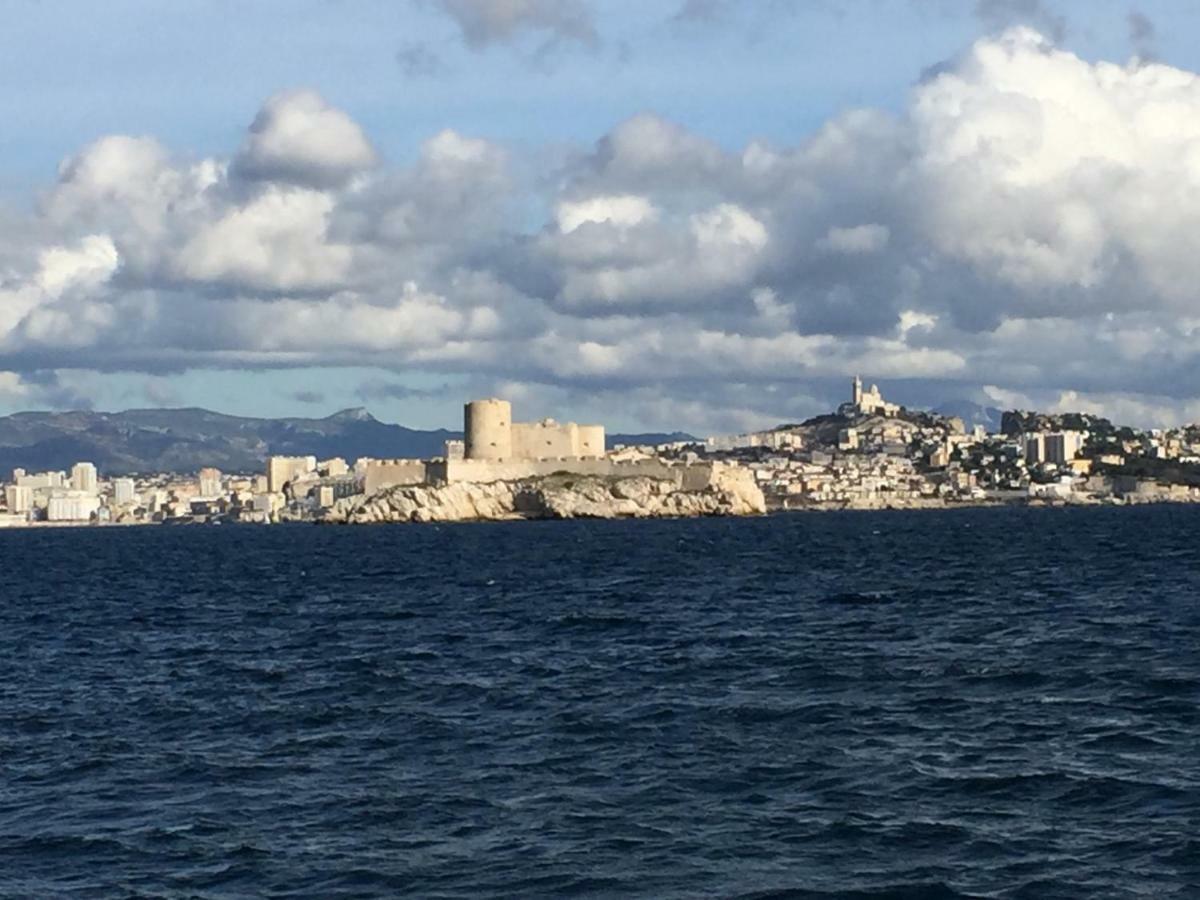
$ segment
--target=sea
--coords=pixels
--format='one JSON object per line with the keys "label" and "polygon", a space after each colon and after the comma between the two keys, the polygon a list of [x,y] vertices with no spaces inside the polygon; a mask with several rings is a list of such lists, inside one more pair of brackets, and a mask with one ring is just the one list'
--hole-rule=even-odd
{"label": "sea", "polygon": [[939,900],[957,898],[1200,898],[1200,508],[1160,507],[798,513],[751,519],[545,522],[363,527],[255,526],[39,529],[0,532],[0,898],[678,897]]}

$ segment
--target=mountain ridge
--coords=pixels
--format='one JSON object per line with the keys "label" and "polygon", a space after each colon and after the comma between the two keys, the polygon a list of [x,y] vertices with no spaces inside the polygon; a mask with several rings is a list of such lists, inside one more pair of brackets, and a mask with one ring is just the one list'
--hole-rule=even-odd
{"label": "mountain ridge", "polygon": [[[314,455],[320,458],[342,457],[351,462],[358,457],[397,458],[424,458],[443,455],[445,441],[462,437],[461,432],[444,429],[420,430],[378,420],[364,407],[351,407],[321,418],[294,417],[266,418],[231,415],[197,407],[131,409],[117,412],[71,411],[23,411],[0,417],[0,474],[19,467],[29,470],[64,470],[80,460],[92,461],[106,475],[159,472],[188,473],[209,465],[230,472],[261,471],[268,455]],[[619,443],[653,443],[693,438],[679,432],[672,434],[609,435],[609,447]]]}

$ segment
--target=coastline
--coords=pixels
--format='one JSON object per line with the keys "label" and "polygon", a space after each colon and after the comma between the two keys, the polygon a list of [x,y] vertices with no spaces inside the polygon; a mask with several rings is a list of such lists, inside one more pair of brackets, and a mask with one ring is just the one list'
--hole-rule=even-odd
{"label": "coastline", "polygon": [[1200,506],[1200,500],[1161,495],[1152,497],[1122,497],[1054,499],[1041,498],[1015,499],[953,500],[864,502],[859,501],[815,502],[788,506],[768,505],[761,510],[741,511],[695,509],[671,512],[635,510],[630,507],[612,511],[593,509],[566,514],[553,510],[496,511],[492,513],[454,516],[423,515],[419,512],[401,517],[373,517],[350,520],[327,516],[286,518],[276,522],[245,522],[234,520],[175,520],[168,522],[139,521],[123,522],[58,522],[34,521],[0,524],[0,535],[6,531],[143,528],[159,527],[184,528],[227,526],[255,528],[270,525],[403,525],[502,522],[633,519],[682,520],[700,518],[771,518],[805,513],[826,515],[847,512],[930,512],[990,509],[1028,509],[1059,510],[1077,508],[1124,508],[1168,505]]}

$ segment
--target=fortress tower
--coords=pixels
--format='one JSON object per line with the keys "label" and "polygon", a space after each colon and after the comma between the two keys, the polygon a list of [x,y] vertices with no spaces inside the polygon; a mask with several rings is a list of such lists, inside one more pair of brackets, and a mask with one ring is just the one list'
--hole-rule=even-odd
{"label": "fortress tower", "polygon": [[468,402],[464,407],[465,441],[465,458],[483,460],[507,460],[512,458],[512,407],[508,401],[493,398]]}

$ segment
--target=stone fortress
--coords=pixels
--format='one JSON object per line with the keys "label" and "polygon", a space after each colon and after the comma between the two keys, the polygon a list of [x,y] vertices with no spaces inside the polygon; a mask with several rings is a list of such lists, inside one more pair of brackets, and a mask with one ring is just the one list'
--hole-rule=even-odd
{"label": "stone fortress", "polygon": [[548,459],[575,460],[604,457],[605,453],[605,428],[601,425],[560,424],[549,418],[534,423],[517,423],[512,421],[511,402],[494,398],[469,402],[464,408],[465,459],[500,462],[544,460]]}
{"label": "stone fortress", "polygon": [[682,490],[703,490],[713,482],[716,464],[706,462],[680,463],[649,456],[638,458],[618,458],[606,452],[604,427],[543,419],[535,422],[513,422],[511,402],[492,398],[466,402],[464,409],[464,442],[448,441],[445,457],[430,459],[359,460],[355,467],[364,494],[370,495],[388,487],[466,483],[482,484],[542,477],[561,473],[607,477],[643,476],[671,480]]}

